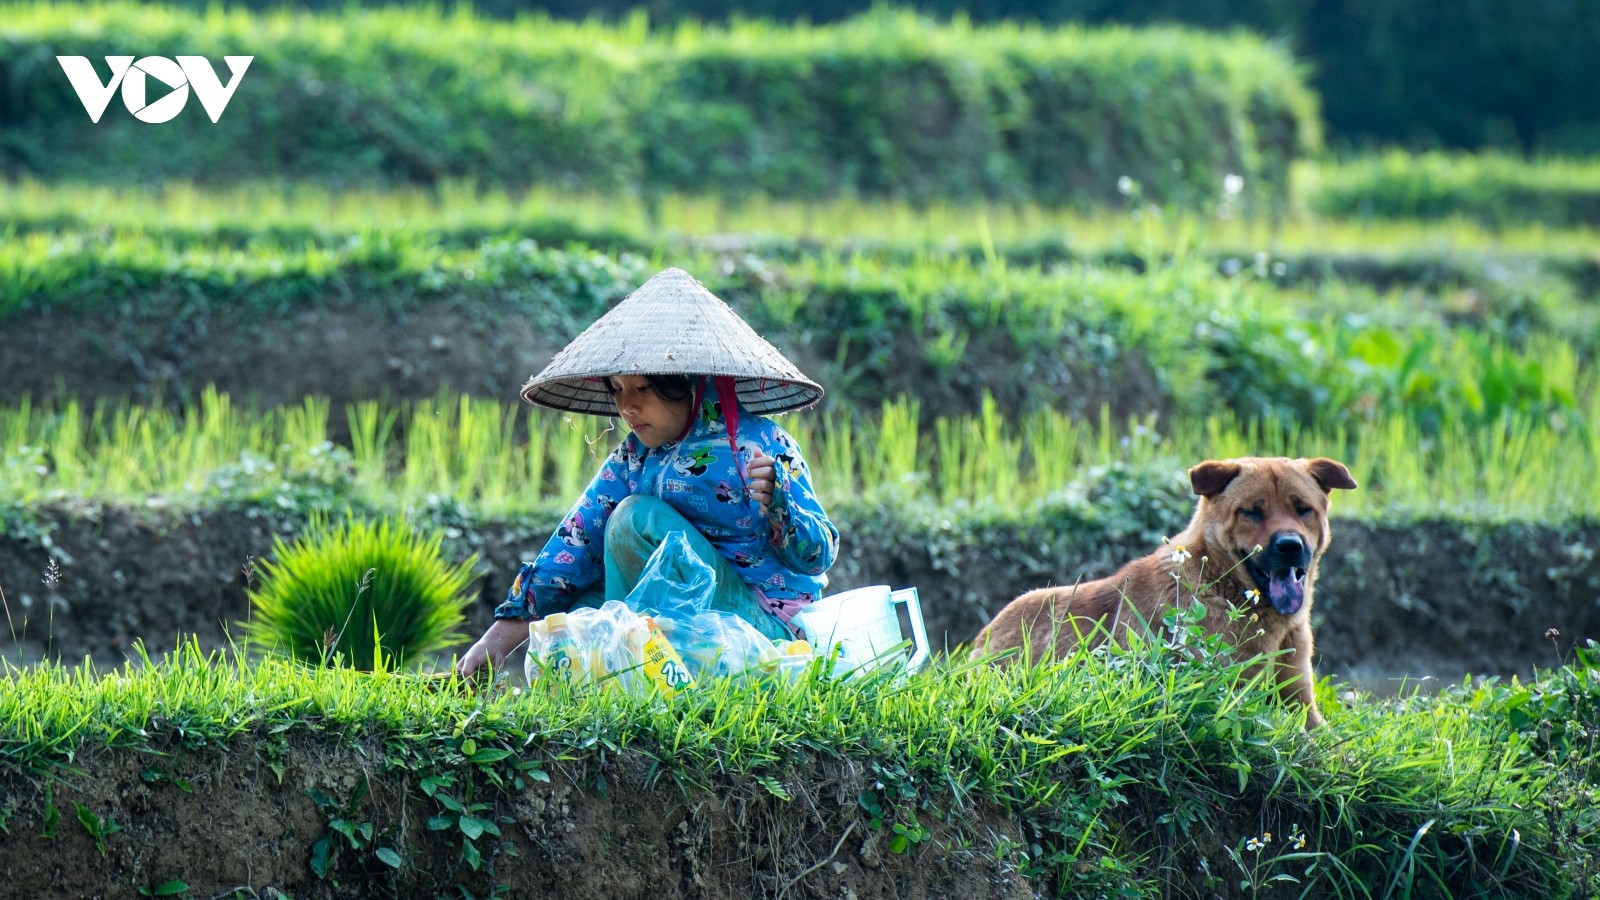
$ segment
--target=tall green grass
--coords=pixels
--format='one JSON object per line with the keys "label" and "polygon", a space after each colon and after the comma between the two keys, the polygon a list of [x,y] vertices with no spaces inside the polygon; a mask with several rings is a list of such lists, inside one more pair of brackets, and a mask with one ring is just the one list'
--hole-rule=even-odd
{"label": "tall green grass", "polygon": [[[1538,723],[1560,704],[1591,718],[1600,683],[1592,666],[1527,687],[1495,683],[1386,703],[1321,689],[1328,726],[1308,736],[1299,711],[1283,707],[1241,663],[1228,663],[1180,617],[1162,639],[1117,652],[1081,650],[1061,664],[1007,667],[940,665],[901,683],[891,676],[836,682],[811,676],[791,683],[712,680],[676,699],[587,690],[476,695],[405,674],[305,667],[272,658],[255,662],[181,647],[162,664],[147,662],[107,676],[46,664],[0,677],[0,766],[32,773],[58,772],[93,748],[143,748],[174,734],[186,746],[328,731],[347,741],[373,735],[417,777],[451,771],[487,790],[510,783],[515,764],[636,753],[651,761],[652,780],[690,788],[729,775],[763,774],[802,779],[819,756],[870,763],[879,780],[862,805],[879,808],[885,828],[939,811],[957,815],[986,800],[1034,823],[1031,846],[1013,860],[1027,874],[1050,877],[1064,894],[1152,890],[1163,877],[1200,887],[1206,879],[1165,870],[1194,853],[1210,857],[1216,882],[1258,887],[1274,875],[1290,875],[1295,893],[1356,898],[1469,896],[1581,896],[1589,886],[1578,881],[1597,849],[1569,792],[1582,787],[1591,758],[1551,743]],[[1264,853],[1247,848],[1247,841],[1274,834]]]}
{"label": "tall green grass", "polygon": [[[1554,519],[1600,513],[1600,408],[1582,417],[1510,416],[1482,425],[1455,416],[1428,428],[1410,416],[1388,415],[1309,427],[1272,419],[1242,421],[1226,413],[1167,422],[1153,416],[1119,423],[1106,412],[1088,422],[1049,409],[1010,421],[987,399],[980,415],[921,422],[916,400],[886,402],[877,417],[853,418],[844,412],[795,414],[780,419],[803,446],[825,501],[881,492],[1025,509],[1057,492],[1078,490],[1097,469],[1120,463],[1183,469],[1203,459],[1246,455],[1329,456],[1345,461],[1363,488],[1339,495],[1336,512],[1351,517],[1439,514],[1486,519]],[[0,408],[0,502],[27,504],[77,497],[159,505],[251,498],[290,507],[333,508],[346,501],[391,511],[452,501],[483,515],[498,516],[572,502],[622,433],[616,420],[553,414],[462,395],[387,407],[371,400],[346,409],[349,445],[330,442],[330,409],[312,397],[300,405],[258,413],[236,409],[226,395],[208,390],[198,405],[182,410],[126,405]]]}

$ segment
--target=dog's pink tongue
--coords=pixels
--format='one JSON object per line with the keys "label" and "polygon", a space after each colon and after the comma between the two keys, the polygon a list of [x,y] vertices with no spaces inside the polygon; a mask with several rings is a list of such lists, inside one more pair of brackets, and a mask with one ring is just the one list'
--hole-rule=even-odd
{"label": "dog's pink tongue", "polygon": [[1285,615],[1291,615],[1298,611],[1304,600],[1304,583],[1293,579],[1292,569],[1283,569],[1269,572],[1268,597],[1274,608]]}

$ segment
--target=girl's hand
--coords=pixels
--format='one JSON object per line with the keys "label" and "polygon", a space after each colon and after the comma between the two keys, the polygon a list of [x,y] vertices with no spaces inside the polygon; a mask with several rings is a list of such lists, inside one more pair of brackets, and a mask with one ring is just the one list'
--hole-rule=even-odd
{"label": "girl's hand", "polygon": [[457,673],[463,678],[470,678],[488,662],[497,671],[501,668],[507,655],[528,638],[527,621],[516,619],[498,619],[458,662]]}
{"label": "girl's hand", "polygon": [[775,458],[763,454],[752,460],[747,470],[746,481],[750,497],[760,504],[761,512],[765,516],[772,499],[777,479]]}

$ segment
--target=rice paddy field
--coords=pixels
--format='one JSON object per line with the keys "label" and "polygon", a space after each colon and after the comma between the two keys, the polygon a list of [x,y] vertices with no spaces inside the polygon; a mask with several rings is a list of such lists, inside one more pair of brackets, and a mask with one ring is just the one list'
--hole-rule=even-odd
{"label": "rice paddy field", "polygon": [[[905,682],[720,683],[688,700],[631,698],[614,692],[477,694],[413,673],[304,669],[238,641],[160,647],[125,624],[120,649],[73,671],[77,616],[122,615],[94,587],[93,541],[195,543],[233,514],[288,534],[318,511],[403,517],[459,536],[492,521],[527,521],[525,543],[550,525],[618,436],[618,421],[529,411],[501,396],[436,386],[425,396],[346,396],[265,405],[195,378],[159,384],[157,394],[40,389],[0,408],[0,507],[11,542],[3,577],[21,634],[1,685],[13,874],[45,891],[88,884],[45,862],[53,853],[104,857],[119,872],[116,892],[631,896],[637,890],[731,891],[739,896],[888,896],[930,890],[976,896],[1585,896],[1595,890],[1593,768],[1597,669],[1579,634],[1564,634],[1527,674],[1483,671],[1448,688],[1372,694],[1334,678],[1318,687],[1330,724],[1305,735],[1292,709],[1176,619],[1170,645],[997,673],[953,655]],[[1329,455],[1347,462],[1362,488],[1337,497],[1335,531],[1526,534],[1528,528],[1570,534],[1594,518],[1599,448],[1589,303],[1579,280],[1505,275],[1495,289],[1454,275],[1395,281],[1319,276],[1314,282],[1273,276],[1299,250],[1357,257],[1445,252],[1456,259],[1582,257],[1592,245],[1586,231],[1490,230],[1476,223],[1362,222],[1305,216],[1277,224],[1136,210],[1088,215],[847,203],[728,207],[708,199],[663,202],[651,215],[632,201],[538,192],[513,199],[469,188],[341,194],[269,187],[151,192],[14,184],[2,199],[13,323],[47,313],[104,322],[116,293],[161,311],[173,286],[295,317],[325,304],[318,292],[373,268],[367,247],[397,248],[379,267],[392,280],[548,280],[547,271],[474,275],[488,245],[535,241],[605,305],[638,276],[666,262],[688,265],[742,306],[753,272],[795,289],[753,292],[768,324],[803,321],[811,300],[855,287],[833,310],[904,312],[923,337],[916,352],[964,403],[879,386],[782,419],[806,448],[823,499],[853,525],[845,532],[880,553],[875,523],[958,521],[959,545],[981,555],[1008,527],[1133,556],[1188,514],[1182,471],[1195,461],[1229,455]],[[985,293],[1002,287],[1041,306],[1029,327],[1075,322],[1097,341],[1137,344],[1155,375],[1133,400],[1054,405],[1003,383],[959,381],[966,345],[1019,325]],[[1197,307],[1232,341],[1265,334],[1292,354],[1230,387],[1217,341],[1194,341]],[[284,853],[271,863],[153,848],[205,843],[188,824],[232,809],[224,832],[247,828]],[[88,589],[55,588],[21,608],[38,577],[15,569],[54,561]],[[1058,532],[1062,511],[1126,509],[1126,522]],[[870,380],[870,359],[826,346],[818,358]],[[1051,260],[1007,251],[1050,239],[1072,252]],[[1470,563],[1473,576],[1508,591],[1506,570]],[[941,282],[972,284],[972,299],[939,295]],[[148,528],[130,532],[110,523],[125,508]],[[1089,288],[1100,310],[1054,292]],[[1533,557],[1533,565],[1582,567],[1582,559]],[[438,301],[414,293],[410,316]]]}
{"label": "rice paddy field", "polygon": [[[349,12],[341,19],[272,19],[273,35],[310,67],[323,57],[293,34],[349,34],[482,80],[452,88],[448,117],[492,94],[495,117],[543,90],[559,93],[619,175],[532,183],[460,175],[442,155],[428,177],[372,181],[381,153],[330,180],[253,155],[249,179],[9,175],[0,185],[0,859],[6,896],[755,898],[1074,897],[1582,898],[1600,895],[1600,378],[1600,251],[1592,161],[1401,153],[1338,159],[1319,151],[1313,105],[1285,53],[1245,35],[1183,48],[1182,34],[974,28],[889,16],[828,31],[754,24],[652,37],[646,25],[502,23]],[[656,270],[687,268],[829,390],[819,407],[783,416],[843,537],[831,588],[917,585],[939,653],[922,672],[716,680],[673,698],[603,686],[468,684],[444,675],[618,439],[620,421],[533,411],[515,393],[559,348]],[[1260,126],[1237,92],[1266,91],[1285,127],[1188,170],[1146,152],[1135,169],[1094,168],[1026,190],[967,173],[934,190],[906,167],[815,192],[687,191],[677,169],[622,139],[661,126],[627,90],[710,91],[719,65],[781,83],[750,48],[765,39],[831,73],[830,40],[888,73],[981,70],[984,85],[1046,103],[1048,80],[1012,84],[1016,59],[1083,68],[1108,97],[1125,88],[1104,53],[1131,53],[1224,112],[1187,122],[1186,147],[1227,116],[1232,135]],[[1345,462],[1361,487],[1333,497],[1333,541],[1316,583],[1319,730],[1181,609],[1132,646],[1006,669],[967,659],[965,641],[1021,590],[1102,576],[1182,529],[1194,507],[1185,470],[1206,458],[1325,455]],[[437,543],[464,592],[443,652],[397,667],[376,642],[369,670],[295,661],[253,637],[251,595],[281,545],[345,517],[397,523]],[[246,19],[109,6],[97,12],[152,35],[245,33]],[[576,90],[527,37],[558,35],[567,53],[603,37],[605,94]],[[0,65],[47,37],[82,41],[65,6],[41,4],[15,22]],[[959,96],[970,136],[1013,127],[991,97]],[[286,115],[324,102],[288,69],[269,73]],[[494,37],[495,54],[449,62],[479,32]],[[730,155],[749,177],[774,178],[771,159]],[[537,62],[538,85],[502,77]],[[894,52],[860,54],[887,33]]]}

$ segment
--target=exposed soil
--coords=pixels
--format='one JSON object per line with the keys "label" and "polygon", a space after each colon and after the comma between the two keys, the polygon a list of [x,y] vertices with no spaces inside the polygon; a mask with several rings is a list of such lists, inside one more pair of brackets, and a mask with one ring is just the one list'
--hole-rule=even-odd
{"label": "exposed soil", "polygon": [[349,402],[386,395],[397,400],[436,396],[442,387],[513,401],[522,384],[547,363],[571,335],[551,335],[505,310],[476,309],[466,304],[385,305],[377,302],[309,305],[277,314],[157,298],[149,311],[111,310],[93,316],[63,311],[27,311],[0,318],[0,404],[58,396],[178,402],[194,398],[210,383],[240,403],[265,407],[298,402],[307,395],[328,396],[336,412]]}
{"label": "exposed soil", "polygon": [[[936,896],[1030,900],[1036,893],[998,846],[1020,846],[1022,832],[1014,819],[986,804],[947,822],[923,812],[934,837],[907,854],[890,854],[880,833],[871,831],[855,798],[873,782],[865,767],[848,761],[821,763],[782,782],[791,799],[782,801],[749,777],[724,776],[701,789],[679,790],[669,778],[647,788],[645,761],[626,754],[611,756],[603,793],[581,763],[552,765],[549,782],[493,795],[503,842],[480,838],[485,865],[475,873],[464,861],[459,833],[428,830],[427,818],[442,811],[403,770],[385,771],[383,744],[368,738],[357,747],[330,736],[301,736],[270,759],[253,736],[219,747],[157,756],[147,752],[88,750],[74,761],[75,773],[53,783],[49,800],[61,814],[54,838],[43,837],[47,798],[42,780],[14,774],[0,776],[0,808],[10,810],[10,836],[0,844],[0,895],[7,897],[135,898],[139,891],[180,879],[191,897],[231,896],[234,889],[259,898],[368,898],[460,896],[458,884],[477,896],[558,897],[582,900],[701,898],[919,898]],[[342,845],[324,879],[310,867],[312,846],[329,828],[308,790],[346,803],[365,779],[369,789],[349,820],[372,825],[377,844],[401,853],[399,870]],[[106,838],[104,855],[77,819],[75,803],[122,828]],[[142,773],[154,766],[162,775],[154,782]]]}
{"label": "exposed soil", "polygon": [[[330,398],[335,436],[342,436],[345,404],[382,396],[394,400],[437,397],[442,388],[515,403],[520,387],[575,335],[574,323],[556,324],[558,313],[511,297],[453,297],[427,301],[339,295],[302,300],[273,312],[152,292],[132,304],[88,314],[63,310],[24,310],[0,318],[0,403],[68,397],[177,404],[195,399],[208,384],[231,395],[236,404],[263,407],[298,403],[308,394]],[[1007,331],[995,330],[975,335],[957,366],[941,370],[929,362],[921,339],[884,328],[871,342],[853,342],[798,328],[765,335],[804,371],[830,386],[830,399],[875,409],[884,399],[906,394],[918,397],[925,417],[973,413],[989,391],[1007,414],[1045,404],[1083,418],[1097,415],[1108,402],[1116,419],[1168,409],[1158,378],[1137,353],[1102,361],[1103,347],[1089,354],[1064,339],[1059,346],[1019,350]]]}
{"label": "exposed soil", "polygon": [[[1390,675],[1511,674],[1554,665],[1577,640],[1600,637],[1600,526],[1480,525],[1434,521],[1389,525],[1338,521],[1316,585],[1315,616],[1319,671],[1369,679]],[[193,513],[82,504],[45,509],[49,549],[38,538],[0,537],[0,587],[6,591],[29,660],[48,652],[71,662],[90,654],[99,665],[119,665],[138,637],[155,653],[172,646],[180,635],[196,635],[203,648],[219,647],[248,612],[241,564],[271,551],[273,531],[293,528],[292,520],[277,521],[258,508]],[[1029,588],[1106,575],[1121,562],[1148,550],[1127,538],[1057,548],[1041,559],[1027,558],[1012,535],[998,533],[980,542],[945,549],[914,540],[864,548],[852,540],[849,521],[842,521],[846,551],[831,572],[833,590],[878,583],[918,586],[932,642],[939,648],[969,639],[1008,599]],[[481,553],[479,599],[469,611],[468,632],[481,633],[521,561],[536,555],[554,523],[483,524],[447,542],[453,554]],[[52,595],[39,581],[52,553],[60,563],[61,583]],[[13,645],[0,637],[0,651],[14,657]]]}
{"label": "exposed soil", "polygon": [[[1490,525],[1447,520],[1384,524],[1335,520],[1333,541],[1320,564],[1313,609],[1317,671],[1371,683],[1397,677],[1530,674],[1534,666],[1548,668],[1570,659],[1571,646],[1586,639],[1600,640],[1600,564],[1595,558],[1600,528],[1592,524],[1551,527],[1520,523]],[[878,583],[917,585],[934,645],[969,640],[1011,597],[1037,587],[1099,578],[1152,548],[1123,540],[1069,547],[1042,561],[1028,557],[1011,534],[998,534],[988,541],[931,552],[910,546],[895,554],[846,554],[830,573],[838,586]]]}

